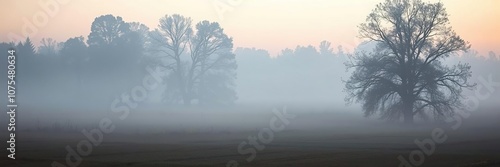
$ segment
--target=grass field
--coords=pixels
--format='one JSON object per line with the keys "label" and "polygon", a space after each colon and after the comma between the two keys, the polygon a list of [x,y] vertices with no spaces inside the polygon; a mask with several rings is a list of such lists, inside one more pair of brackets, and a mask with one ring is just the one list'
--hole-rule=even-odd
{"label": "grass field", "polygon": [[[459,129],[454,130],[447,124],[420,124],[416,127],[406,127],[396,123],[383,123],[377,120],[368,120],[355,114],[342,114],[327,112],[295,113],[296,117],[291,119],[285,130],[274,133],[272,141],[267,144],[259,143],[266,147],[261,150],[256,149],[256,158],[247,163],[246,159],[252,154],[240,154],[238,150],[239,143],[248,142],[248,136],[257,136],[261,130],[269,126],[269,122],[273,116],[271,112],[246,113],[217,112],[212,114],[187,112],[164,113],[131,115],[128,119],[121,122],[116,121],[116,128],[114,132],[104,135],[102,143],[93,147],[89,156],[82,156],[81,166],[97,167],[104,166],[129,166],[133,167],[146,166],[225,166],[231,160],[235,160],[241,166],[327,166],[350,167],[379,167],[398,166],[401,162],[397,159],[401,154],[407,161],[411,151],[422,150],[415,144],[415,140],[431,139],[433,129],[442,128],[447,138],[445,142],[435,145],[435,151],[430,155],[424,157],[422,166],[437,167],[487,167],[500,166],[500,114],[477,114],[465,120]],[[46,122],[46,127],[31,127],[17,132],[16,153],[16,160],[11,160],[4,156],[0,161],[1,167],[20,166],[50,166],[54,160],[66,165],[67,145],[75,149],[79,141],[87,139],[79,130],[84,129],[91,129],[92,125],[84,126],[76,120],[68,119],[66,125],[63,120],[58,126]],[[26,116],[24,121],[32,118]],[[248,145],[244,148],[252,148]]]}

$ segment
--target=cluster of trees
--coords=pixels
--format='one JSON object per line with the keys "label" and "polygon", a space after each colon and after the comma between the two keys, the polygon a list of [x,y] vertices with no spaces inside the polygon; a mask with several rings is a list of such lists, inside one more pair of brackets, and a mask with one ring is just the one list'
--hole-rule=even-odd
{"label": "cluster of trees", "polygon": [[[17,43],[0,43],[0,49],[16,48],[18,57],[18,100],[34,107],[40,107],[45,104],[55,107],[87,108],[95,106],[109,107],[110,101],[135,85],[140,84],[148,66],[161,68],[165,75],[161,99],[165,105],[231,105],[239,98],[241,103],[256,103],[331,104],[343,107],[343,94],[347,93],[347,102],[359,102],[366,116],[378,113],[384,118],[412,123],[415,116],[430,117],[441,119],[453,115],[456,109],[463,107],[463,91],[473,88],[475,76],[499,76],[491,71],[500,69],[500,61],[492,51],[487,58],[469,50],[470,45],[452,30],[443,3],[428,3],[417,0],[404,0],[398,1],[386,0],[375,8],[360,27],[360,35],[368,41],[358,46],[354,53],[345,53],[341,46],[334,48],[330,42],[324,40],[317,46],[298,46],[294,49],[284,49],[278,56],[270,56],[267,51],[253,48],[237,48],[233,53],[233,41],[216,22],[202,21],[194,24],[191,18],[179,15],[166,15],[159,19],[158,27],[153,30],[138,22],[126,22],[120,16],[105,15],[95,18],[88,37],[75,37],[59,43],[50,38],[42,39],[37,50],[30,39]],[[458,51],[467,51],[463,55]]]}
{"label": "cluster of trees", "polygon": [[143,24],[136,22],[126,22],[120,16],[105,15],[95,18],[91,26],[91,31],[86,40],[83,36],[71,38],[63,42],[58,42],[50,38],[42,39],[37,49],[30,38],[18,43],[0,43],[0,48],[5,51],[10,48],[16,49],[17,60],[18,100],[26,107],[63,107],[84,109],[93,106],[105,108],[109,107],[110,101],[136,85],[141,84],[143,76],[146,75],[146,66],[160,66],[166,74],[163,101],[172,105],[183,103],[187,105],[196,102],[196,104],[232,104],[236,99],[233,83],[235,76],[236,63],[232,51],[232,39],[226,35],[218,23],[203,21],[199,23],[193,29],[190,18],[179,15],[167,15],[161,18],[157,29],[151,30]]}

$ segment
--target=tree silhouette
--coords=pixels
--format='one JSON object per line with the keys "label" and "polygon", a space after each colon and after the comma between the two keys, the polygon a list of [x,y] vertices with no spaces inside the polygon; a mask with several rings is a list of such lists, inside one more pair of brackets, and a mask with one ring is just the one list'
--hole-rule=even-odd
{"label": "tree silhouette", "polygon": [[437,120],[452,115],[455,109],[462,106],[461,99],[462,88],[470,88],[474,86],[467,82],[471,74],[469,65],[460,63],[451,67],[443,65],[440,61],[461,50],[466,51],[470,46],[453,31],[449,25],[448,16],[442,3],[426,3],[419,0],[388,0],[378,5],[367,18],[367,22],[359,25],[361,37],[377,42],[377,48],[369,53],[361,52],[356,54],[353,61],[347,64],[347,68],[354,68],[354,72],[346,83],[346,90],[349,94],[346,100],[360,102],[366,116],[372,115],[380,110],[382,118],[397,120],[403,117],[405,123],[412,124],[415,115],[425,116],[432,113]]}
{"label": "tree silhouette", "polygon": [[92,47],[97,46],[105,46],[109,45],[116,44],[116,40],[124,35],[130,31],[128,24],[123,21],[121,17],[116,17],[112,15],[108,14],[109,15],[104,15],[96,18],[93,22],[91,26],[91,32],[88,37],[87,44]]}
{"label": "tree silhouette", "polygon": [[[127,23],[119,16],[108,15],[97,16],[92,24],[91,28],[91,32],[88,36],[87,42],[89,50],[89,58],[88,73],[90,73],[94,79],[92,84],[104,89],[109,92],[98,92],[102,94],[114,94],[126,89],[137,82],[141,71],[141,67],[139,62],[143,55],[145,37],[148,33],[149,28],[142,24],[138,23]],[[106,81],[107,84],[98,84]]]}
{"label": "tree silhouette", "polygon": [[321,55],[326,56],[332,56],[333,54],[333,48],[331,48],[331,42],[324,40],[326,41],[322,41],[319,46],[319,51]]}
{"label": "tree silhouette", "polygon": [[138,22],[132,22],[127,24],[129,24],[129,26],[130,30],[135,37],[134,37],[137,42],[143,44],[142,47],[143,49],[146,48],[149,43],[149,27],[148,27],[145,25]]}
{"label": "tree silhouette", "polygon": [[76,78],[76,88],[78,89],[75,91],[79,93],[82,92],[84,69],[85,64],[86,66],[86,62],[88,59],[88,49],[84,41],[84,38],[80,36],[81,37],[76,37],[68,39],[63,45],[60,52],[62,59],[64,68],[69,70]]}
{"label": "tree silhouette", "polygon": [[37,72],[38,74],[39,65],[37,60],[38,58],[34,45],[29,37],[27,37],[24,43],[18,42],[20,43],[16,46],[17,60],[18,70],[20,75],[19,79],[22,81],[31,77],[38,77]]}
{"label": "tree silhouette", "polygon": [[[33,43],[28,36],[24,42],[20,42],[14,47],[16,56],[16,85],[20,88],[15,92],[19,95],[18,97],[18,101],[31,101],[36,99],[37,97],[30,95],[31,92],[36,91],[39,87],[39,85],[31,84],[31,82],[39,82],[42,78],[40,71],[41,67],[40,58],[37,54]],[[32,104],[24,104],[27,106]]]}
{"label": "tree silhouette", "polygon": [[190,98],[197,97],[201,103],[217,103],[221,104],[228,103],[232,103],[236,98],[236,94],[232,86],[234,86],[233,81],[236,75],[235,71],[237,67],[235,60],[235,56],[232,52],[233,44],[232,39],[228,37],[217,22],[202,21],[196,25],[197,32],[190,42],[190,55],[191,61],[189,70],[187,76],[186,85],[187,83],[186,92],[188,93],[187,102],[191,100]]}
{"label": "tree silhouette", "polygon": [[36,52],[35,47],[30,38],[28,36],[25,41],[24,43],[20,43],[16,46],[18,55],[19,62],[18,64],[20,68],[24,68],[21,70],[26,76],[34,76],[36,69]]}
{"label": "tree silhouette", "polygon": [[171,72],[167,81],[168,82],[166,91],[164,94],[167,100],[172,102],[179,101],[178,97],[183,98],[180,100],[185,100],[188,105],[187,98],[186,86],[184,78],[185,70],[181,57],[185,50],[192,34],[191,22],[192,22],[191,18],[185,17],[177,14],[171,15],[173,16],[166,15],[160,19],[158,29],[151,33],[151,38],[153,41],[152,51],[156,53],[160,52],[160,57],[165,57],[167,58],[158,64]]}
{"label": "tree silhouette", "polygon": [[[159,54],[161,60],[159,65],[171,72],[167,80],[168,86],[164,95],[166,99],[171,102],[181,101],[186,105],[190,105],[193,100],[198,100],[200,104],[208,101],[225,103],[234,101],[236,97],[234,91],[230,86],[235,76],[234,72],[236,65],[232,51],[232,39],[228,37],[218,23],[214,23],[207,21],[202,21],[195,26],[197,31],[194,35],[191,25],[191,18],[175,14],[170,16],[168,15],[160,19],[159,29],[152,32],[150,37],[153,43],[152,51]],[[213,97],[220,97],[211,99],[205,98],[210,95]]]}
{"label": "tree silhouette", "polygon": [[42,38],[41,42],[39,43],[41,44],[39,48],[38,47],[38,51],[40,55],[49,56],[55,56],[57,52],[57,43],[54,39],[50,38]]}

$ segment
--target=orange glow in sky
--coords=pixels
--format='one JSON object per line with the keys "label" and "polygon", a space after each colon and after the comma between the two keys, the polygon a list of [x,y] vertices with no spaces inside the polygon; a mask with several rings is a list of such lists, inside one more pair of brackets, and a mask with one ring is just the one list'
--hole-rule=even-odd
{"label": "orange glow in sky", "polygon": [[[0,41],[9,41],[9,34],[15,34],[22,37],[26,24],[34,24],[36,31],[29,36],[37,43],[43,38],[50,37],[61,42],[71,37],[80,36],[87,37],[90,32],[90,26],[95,17],[106,14],[111,14],[122,17],[126,21],[130,22],[135,21],[143,23],[152,29],[156,28],[159,18],[167,14],[179,14],[190,17],[196,22],[203,20],[207,20],[219,22],[228,35],[232,36],[236,47],[253,47],[269,50],[271,55],[275,55],[284,48],[294,48],[298,45],[309,45],[318,46],[322,40],[331,41],[334,47],[341,45],[350,51],[363,40],[358,38],[358,25],[364,22],[366,17],[377,4],[384,0],[319,0],[315,1],[301,0],[168,0],[133,1],[113,0],[104,1],[98,0],[56,0],[10,0],[2,2],[0,14],[2,24],[0,28]],[[445,4],[453,29],[464,39],[472,43],[472,49],[476,50],[483,55],[487,55],[490,50],[500,54],[500,9],[500,1],[496,0],[440,0]],[[58,2],[56,6],[44,5],[51,2]]]}

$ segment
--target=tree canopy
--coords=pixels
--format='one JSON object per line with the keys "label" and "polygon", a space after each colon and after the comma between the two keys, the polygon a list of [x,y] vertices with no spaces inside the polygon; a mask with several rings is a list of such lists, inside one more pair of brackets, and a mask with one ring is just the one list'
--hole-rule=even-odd
{"label": "tree canopy", "polygon": [[475,86],[467,81],[471,77],[470,65],[460,63],[450,67],[443,64],[443,60],[452,55],[456,55],[457,51],[466,51],[471,46],[454,32],[449,23],[448,16],[442,3],[429,3],[418,0],[386,0],[385,2],[378,4],[363,24],[359,26],[361,37],[377,43],[377,47],[370,53],[360,52],[356,54],[351,62],[346,67],[355,69],[352,75],[346,82],[346,90],[349,94],[347,100],[361,103],[366,116],[372,115],[380,110],[383,118],[394,120],[404,119],[405,123],[412,123],[415,115],[425,117],[429,114],[433,114],[435,118],[440,119],[453,114],[454,110],[462,106],[461,99],[462,88],[471,88]]}
{"label": "tree canopy", "polygon": [[225,34],[223,29],[217,22],[202,21],[196,24],[195,29],[195,33],[192,27],[192,19],[176,14],[174,15],[167,15],[160,19],[158,29],[152,32],[150,36],[152,43],[151,51],[157,55],[160,61],[159,65],[170,72],[168,79],[167,89],[164,94],[165,100],[171,103],[182,103],[189,106],[193,101],[198,101],[198,104],[230,104],[236,100],[236,94],[233,87],[233,81],[236,75],[235,72],[236,67],[235,56],[232,52],[233,44],[231,38]]}

